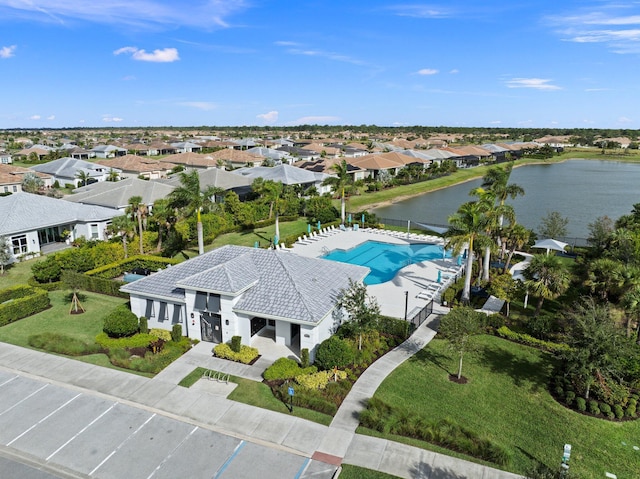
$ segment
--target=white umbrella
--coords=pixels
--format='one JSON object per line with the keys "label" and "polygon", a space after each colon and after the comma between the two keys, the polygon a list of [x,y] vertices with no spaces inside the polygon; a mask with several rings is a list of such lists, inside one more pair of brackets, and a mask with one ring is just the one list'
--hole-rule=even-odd
{"label": "white umbrella", "polygon": [[539,240],[531,247],[536,248],[546,249],[546,253],[548,254],[550,250],[563,251],[569,244],[553,239],[546,239],[542,240]]}

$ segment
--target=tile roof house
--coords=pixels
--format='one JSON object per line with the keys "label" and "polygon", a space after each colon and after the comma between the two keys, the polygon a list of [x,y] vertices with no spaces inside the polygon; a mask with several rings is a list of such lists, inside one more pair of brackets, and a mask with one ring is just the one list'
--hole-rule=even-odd
{"label": "tile roof house", "polygon": [[167,156],[161,159],[165,162],[182,165],[186,167],[197,168],[202,169],[218,167],[218,159],[214,158],[211,154],[202,154],[194,152],[184,152]]}
{"label": "tile roof house", "polygon": [[114,168],[109,168],[99,164],[69,157],[66,157],[30,167],[31,170],[51,175],[55,181],[62,185],[67,184],[71,184],[75,187],[81,186],[82,181],[77,177],[81,172],[88,177],[87,182],[89,183],[106,181],[108,179],[112,169],[115,173],[120,174],[121,170]]}
{"label": "tile roof house", "polygon": [[26,174],[31,173],[35,173],[39,178],[43,180],[43,185],[50,188],[53,184],[53,180],[51,176],[44,173],[34,172],[27,168],[6,164],[0,164],[0,193],[14,193],[22,191],[22,182]]}
{"label": "tile roof house", "polygon": [[225,148],[207,155],[210,156],[215,160],[223,160],[226,165],[232,168],[247,167],[259,166],[265,159],[265,157],[255,154],[249,153],[245,151],[237,150],[229,148]]}
{"label": "tile roof house", "polygon": [[157,181],[142,180],[137,178],[132,177],[116,182],[104,182],[96,183],[75,189],[72,195],[67,195],[63,199],[69,202],[101,206],[118,210],[123,213],[129,204],[129,199],[134,196],[140,196],[144,204],[151,209],[155,201],[159,199],[166,198],[173,190],[175,186]]}
{"label": "tile roof house", "polygon": [[112,145],[99,145],[89,150],[93,156],[100,158],[112,158],[127,155],[127,149]]}
{"label": "tile roof house", "polygon": [[266,329],[275,332],[275,342],[296,349],[308,348],[312,359],[318,345],[333,334],[337,325],[334,316],[336,300],[341,290],[349,287],[349,281],[360,282],[369,273],[369,268],[315,258],[302,257],[290,252],[228,245],[157,272],[121,287],[121,291],[129,293],[132,313],[149,318],[149,326],[170,330],[174,324],[182,324],[183,335],[199,340],[219,343],[231,341],[232,336],[241,336],[243,344],[250,345],[257,334]]}
{"label": "tile roof house", "polygon": [[70,203],[63,200],[22,192],[0,197],[0,235],[7,237],[11,246],[10,253],[15,260],[23,256],[37,256],[41,253],[49,252],[66,246],[62,234],[65,230],[70,232],[70,240],[81,238],[101,240],[105,239],[105,228],[111,221],[113,217],[120,215],[118,211],[97,206],[91,206]]}
{"label": "tile roof house", "polygon": [[[198,175],[200,179],[200,185],[202,189],[212,186],[227,191],[235,191],[241,199],[244,199],[251,190],[253,179],[241,176],[225,170],[217,168],[211,168],[204,170],[199,170]],[[170,178],[165,180],[158,180],[164,184],[169,185],[173,188],[181,186],[180,175],[174,175]]]}
{"label": "tile roof house", "polygon": [[123,177],[128,177],[135,176],[142,177],[146,179],[154,179],[165,178],[176,165],[175,164],[130,154],[112,159],[97,160],[96,163],[110,168],[117,168],[123,172]]}

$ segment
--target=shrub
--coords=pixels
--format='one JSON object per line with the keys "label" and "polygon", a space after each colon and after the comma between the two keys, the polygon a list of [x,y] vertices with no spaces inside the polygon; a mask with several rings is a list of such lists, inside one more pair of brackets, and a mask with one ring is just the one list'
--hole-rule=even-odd
{"label": "shrub", "polygon": [[258,349],[242,345],[239,354],[231,350],[230,344],[222,343],[214,347],[213,351],[216,356],[221,358],[243,363],[244,364],[249,364],[259,356]]}
{"label": "shrub", "polygon": [[123,349],[148,348],[151,342],[158,339],[150,334],[142,334],[142,333],[131,336],[119,338],[111,338],[104,332],[97,335],[95,340],[97,344],[110,351],[118,349]]}
{"label": "shrub", "polygon": [[99,345],[95,343],[90,344],[76,338],[58,333],[40,333],[28,337],[28,344],[32,347],[54,353],[72,356],[78,356],[103,352],[103,348]]}
{"label": "shrub", "polygon": [[22,285],[0,291],[0,299],[2,299],[0,306],[0,327],[28,316],[30,316],[46,309],[50,306],[50,302],[47,291],[40,288],[36,288],[26,285]]}
{"label": "shrub", "polygon": [[163,340],[166,341],[170,341],[172,338],[172,334],[168,331],[164,329],[158,328],[153,328],[147,333],[150,334],[150,335]]}
{"label": "shrub", "polygon": [[624,412],[626,417],[635,417],[636,415],[636,406],[634,403],[633,405],[629,404],[625,410]]}
{"label": "shrub", "polygon": [[309,349],[304,347],[301,351],[301,366],[303,369],[309,367],[310,359],[309,353]]}
{"label": "shrub", "polygon": [[263,377],[268,381],[277,380],[293,379],[294,377],[305,374],[312,374],[318,371],[314,365],[306,368],[301,368],[295,360],[284,357],[278,359],[263,373]]}
{"label": "shrub", "polygon": [[126,305],[120,305],[111,312],[104,320],[103,330],[109,337],[116,338],[131,336],[138,332],[138,318],[129,309]]}
{"label": "shrub", "polygon": [[526,345],[535,347],[554,353],[559,353],[567,351],[570,349],[568,345],[561,343],[555,343],[538,339],[532,336],[525,334],[513,332],[506,326],[502,326],[496,331],[497,335],[503,338]]}
{"label": "shrub", "polygon": [[332,336],[321,343],[318,348],[315,361],[320,369],[324,369],[327,370],[336,367],[343,369],[354,362],[355,356],[354,350],[346,341],[341,339],[336,336]]}
{"label": "shrub", "polygon": [[486,320],[486,328],[494,329],[498,329],[505,326],[505,318],[502,314],[498,313],[487,315]]}
{"label": "shrub", "polygon": [[149,333],[148,320],[146,317],[142,316],[139,319],[139,332],[143,334],[145,334]]}
{"label": "shrub", "polygon": [[608,415],[612,412],[611,407],[609,404],[604,403],[600,403],[599,405],[599,409],[602,414],[604,415]]}
{"label": "shrub", "polygon": [[335,374],[331,371],[321,371],[311,374],[305,374],[296,376],[295,381],[301,386],[308,389],[325,389],[331,380],[332,382],[337,375],[338,380],[346,379],[347,375],[346,371],[337,371]]}
{"label": "shrub", "polygon": [[172,341],[177,343],[178,341],[179,343],[182,338],[182,326],[179,324],[174,324],[171,331],[169,336]]}
{"label": "shrub", "polygon": [[582,397],[577,397],[576,400],[576,406],[579,412],[584,412],[586,411],[586,400]]}
{"label": "shrub", "polygon": [[623,416],[624,418],[624,412],[623,408],[620,404],[616,404],[613,408],[613,412],[616,418],[621,419]]}
{"label": "shrub", "polygon": [[588,409],[590,413],[594,415],[598,415],[600,412],[599,403],[595,400],[589,400],[588,403]]}
{"label": "shrub", "polygon": [[232,336],[230,346],[232,351],[236,353],[239,353],[241,348],[241,342],[242,338],[243,337],[235,335],[237,336]]}
{"label": "shrub", "polygon": [[565,397],[565,401],[567,405],[572,405],[576,397],[575,392],[571,391],[567,391]]}

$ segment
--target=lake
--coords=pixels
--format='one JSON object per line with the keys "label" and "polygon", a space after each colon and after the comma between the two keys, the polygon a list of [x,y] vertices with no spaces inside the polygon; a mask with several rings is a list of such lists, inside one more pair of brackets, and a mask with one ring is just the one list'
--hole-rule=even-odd
{"label": "lake", "polygon": [[[609,161],[576,159],[559,163],[522,166],[513,170],[509,182],[517,184],[524,188],[526,195],[507,201],[514,206],[518,222],[536,231],[543,217],[552,211],[557,211],[569,219],[568,227],[569,237],[585,238],[589,236],[588,225],[597,218],[605,215],[615,220],[621,216],[630,213],[633,205],[640,202],[640,164]],[[454,213],[463,202],[472,200],[468,192],[481,184],[482,180],[478,179],[422,195],[373,210],[378,217],[415,221],[424,223],[446,225],[448,216]]]}

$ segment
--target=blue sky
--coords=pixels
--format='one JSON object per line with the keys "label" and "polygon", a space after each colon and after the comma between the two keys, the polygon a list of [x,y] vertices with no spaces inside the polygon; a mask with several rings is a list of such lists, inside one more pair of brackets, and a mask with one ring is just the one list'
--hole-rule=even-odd
{"label": "blue sky", "polygon": [[0,128],[149,126],[349,124],[566,128],[640,128],[640,2],[600,1],[495,0],[416,3],[410,1],[256,0],[0,0]]}

